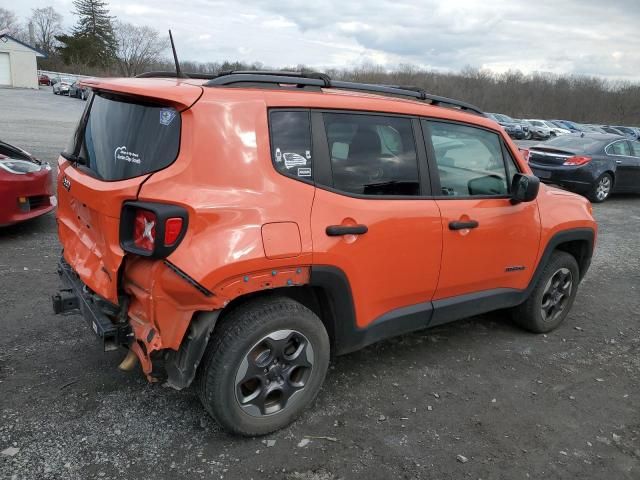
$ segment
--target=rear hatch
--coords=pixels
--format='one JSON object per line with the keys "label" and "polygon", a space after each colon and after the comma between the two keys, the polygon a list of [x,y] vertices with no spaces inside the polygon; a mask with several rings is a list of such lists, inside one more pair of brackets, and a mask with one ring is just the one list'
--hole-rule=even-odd
{"label": "rear hatch", "polygon": [[568,150],[563,150],[535,147],[529,150],[529,163],[541,165],[553,165],[557,166],[561,165],[569,158],[577,154],[576,153]]}
{"label": "rear hatch", "polygon": [[560,166],[570,157],[579,156],[591,155],[595,152],[602,150],[607,140],[586,135],[574,135],[576,134],[557,137],[542,144],[536,145],[529,149],[529,163],[537,165]]}
{"label": "rear hatch", "polygon": [[94,90],[71,141],[59,159],[58,192],[59,207],[57,212],[59,235],[64,251],[64,257],[88,287],[96,293],[114,303],[118,303],[117,287],[118,271],[124,255],[119,243],[119,223],[123,202],[136,199],[141,186],[150,175],[171,165],[179,157],[181,130],[181,113],[198,100],[202,92],[201,86],[165,79],[123,79],[117,80],[94,81],[87,84]]}

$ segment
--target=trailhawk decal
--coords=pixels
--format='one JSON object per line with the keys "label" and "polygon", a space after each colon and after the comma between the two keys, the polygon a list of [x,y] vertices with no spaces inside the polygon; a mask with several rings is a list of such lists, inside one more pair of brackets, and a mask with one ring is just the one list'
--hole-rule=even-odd
{"label": "trailhawk decal", "polygon": [[114,154],[114,161],[117,162],[118,160],[139,165],[141,164],[141,160],[138,154],[133,152],[128,151],[126,146],[120,146],[115,149]]}

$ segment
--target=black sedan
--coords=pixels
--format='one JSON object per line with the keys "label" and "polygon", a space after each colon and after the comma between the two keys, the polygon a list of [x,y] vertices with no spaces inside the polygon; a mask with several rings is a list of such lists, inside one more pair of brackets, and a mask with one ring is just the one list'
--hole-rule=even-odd
{"label": "black sedan", "polygon": [[603,202],[613,193],[640,193],[640,142],[627,139],[618,135],[606,134],[572,134],[554,138],[544,143],[531,147],[525,155],[534,174],[544,182],[558,185],[569,190],[585,195],[593,202]]}
{"label": "black sedan", "polygon": [[79,98],[86,101],[89,96],[90,89],[81,85],[79,81],[75,81],[69,88],[69,92],[68,93],[70,97]]}

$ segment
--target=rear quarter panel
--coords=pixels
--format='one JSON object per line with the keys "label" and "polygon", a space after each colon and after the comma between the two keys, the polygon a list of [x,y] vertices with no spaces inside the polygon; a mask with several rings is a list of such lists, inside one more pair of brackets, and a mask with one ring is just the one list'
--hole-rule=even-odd
{"label": "rear quarter panel", "polygon": [[[189,225],[187,233],[181,244],[167,259],[211,291],[224,280],[247,273],[286,266],[311,264],[311,248],[310,214],[315,187],[278,174],[271,164],[266,103],[259,99],[247,100],[240,97],[230,99],[202,99],[193,107],[182,114],[183,128],[180,154],[176,162],[168,168],[152,175],[141,189],[139,200],[164,201],[185,207],[189,212]],[[266,258],[261,231],[264,225],[279,222],[292,222],[298,225],[300,236],[299,254]]]}

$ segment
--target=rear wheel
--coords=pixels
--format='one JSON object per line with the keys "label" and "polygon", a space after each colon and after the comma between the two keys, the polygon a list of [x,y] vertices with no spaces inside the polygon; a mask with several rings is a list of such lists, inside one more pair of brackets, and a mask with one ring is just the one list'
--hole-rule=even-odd
{"label": "rear wheel", "polygon": [[329,361],[329,339],[323,324],[315,314],[299,303],[285,297],[274,297],[251,301],[238,307],[226,316],[214,331],[198,373],[197,384],[201,401],[205,408],[220,425],[231,432],[247,436],[264,435],[284,427],[297,418],[316,397],[324,380]]}
{"label": "rear wheel", "polygon": [[599,203],[603,202],[610,196],[613,186],[613,177],[607,173],[603,173],[593,185],[589,194],[589,199],[594,203]]}
{"label": "rear wheel", "polygon": [[523,304],[513,309],[513,320],[522,327],[535,333],[546,333],[556,328],[566,317],[574,302],[579,281],[579,268],[574,256],[562,251],[555,251],[552,255],[541,276],[529,297]]}

